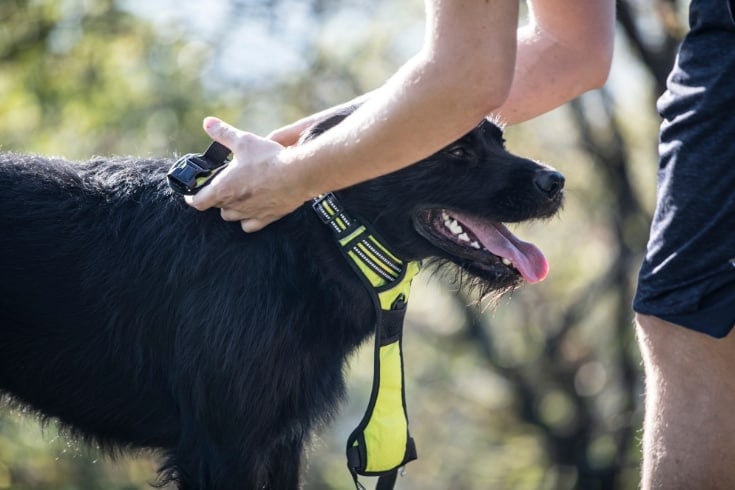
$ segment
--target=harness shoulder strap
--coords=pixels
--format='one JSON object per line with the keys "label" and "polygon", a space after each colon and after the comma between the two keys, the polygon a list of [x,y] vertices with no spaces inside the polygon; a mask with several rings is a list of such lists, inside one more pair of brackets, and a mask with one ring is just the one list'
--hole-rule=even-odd
{"label": "harness shoulder strap", "polygon": [[346,451],[348,467],[359,489],[358,475],[380,477],[376,489],[389,490],[393,488],[399,468],[417,457],[415,445],[409,433],[405,397],[402,344],[403,324],[411,281],[419,269],[419,263],[403,261],[390,250],[369,224],[361,222],[346,213],[332,193],[315,198],[312,206],[324,223],[332,229],[341,251],[366,286],[373,301],[376,315],[373,383],[369,404],[361,421],[348,438]]}

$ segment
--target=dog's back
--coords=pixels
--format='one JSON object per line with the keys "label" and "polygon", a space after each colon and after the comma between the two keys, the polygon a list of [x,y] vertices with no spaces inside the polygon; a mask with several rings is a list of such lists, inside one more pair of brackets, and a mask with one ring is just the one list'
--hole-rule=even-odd
{"label": "dog's back", "polygon": [[[317,218],[298,214],[255,235],[245,235],[236,224],[223,222],[216,211],[199,214],[167,189],[164,176],[170,161],[117,160],[80,163],[3,153],[0,164],[0,389],[105,446],[164,447],[170,452],[170,476],[198,488],[215,488],[213,481],[280,481],[276,475],[294,473],[266,466],[266,460],[298,467],[302,439],[315,422],[326,420],[334,409],[333,400],[342,394],[341,369],[345,353],[370,333],[370,303],[354,299],[351,273],[331,275],[329,263],[314,263],[322,257],[328,230],[311,230]],[[182,475],[196,461],[208,463],[202,474]],[[344,313],[345,308],[363,310],[359,321]]]}

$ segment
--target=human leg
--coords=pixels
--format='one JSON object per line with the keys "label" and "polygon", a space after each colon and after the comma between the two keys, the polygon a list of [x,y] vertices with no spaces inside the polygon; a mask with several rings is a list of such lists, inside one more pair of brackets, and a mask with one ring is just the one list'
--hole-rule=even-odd
{"label": "human leg", "polygon": [[642,490],[735,489],[735,467],[732,462],[735,450],[735,332],[719,339],[667,322],[656,317],[638,314],[636,318],[638,339],[644,363],[646,379],[646,393],[643,447]]}

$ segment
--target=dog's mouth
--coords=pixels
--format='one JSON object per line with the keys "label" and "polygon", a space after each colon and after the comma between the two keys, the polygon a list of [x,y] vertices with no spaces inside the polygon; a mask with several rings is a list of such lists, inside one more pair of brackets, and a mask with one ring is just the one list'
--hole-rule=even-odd
{"label": "dog's mouth", "polygon": [[499,276],[521,276],[527,283],[535,283],[544,279],[548,273],[548,262],[539,248],[532,244],[518,239],[503,223],[489,221],[478,217],[446,209],[423,209],[414,216],[415,229],[433,245],[448,254],[459,265],[470,268],[473,272],[497,278]]}

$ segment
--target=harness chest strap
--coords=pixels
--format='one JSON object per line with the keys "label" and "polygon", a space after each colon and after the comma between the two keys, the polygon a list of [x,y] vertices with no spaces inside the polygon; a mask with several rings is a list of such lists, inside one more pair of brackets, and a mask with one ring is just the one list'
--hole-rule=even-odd
{"label": "harness chest strap", "polygon": [[376,315],[375,333],[374,374],[370,400],[364,416],[347,441],[347,453],[348,467],[358,488],[357,475],[379,476],[377,490],[392,489],[399,468],[417,457],[414,443],[408,431],[403,370],[402,339],[403,324],[411,281],[419,269],[418,262],[404,262],[388,248],[369,225],[349,216],[331,192],[313,200],[313,208],[324,223],[332,229],[340,249],[348,262],[365,284],[373,301]]}

